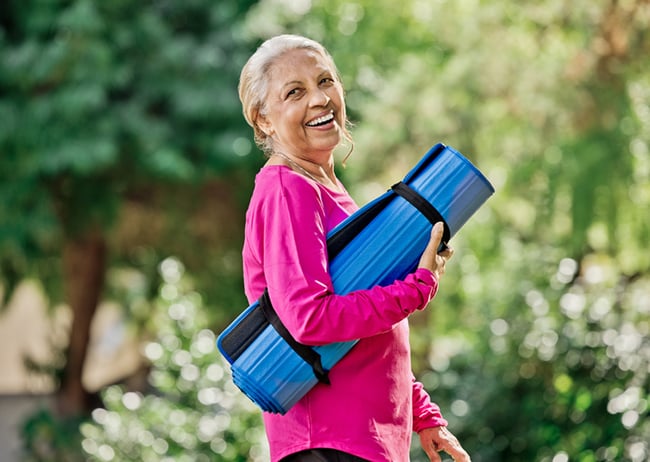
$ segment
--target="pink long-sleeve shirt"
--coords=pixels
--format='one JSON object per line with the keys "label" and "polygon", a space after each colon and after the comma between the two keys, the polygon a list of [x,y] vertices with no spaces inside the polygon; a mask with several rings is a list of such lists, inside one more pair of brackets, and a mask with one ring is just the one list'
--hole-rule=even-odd
{"label": "pink long-sleeve shirt", "polygon": [[247,211],[243,260],[245,292],[250,303],[258,299],[266,286],[279,317],[296,340],[309,346],[360,339],[350,352],[333,367],[329,374],[332,385],[318,384],[284,415],[263,413],[272,461],[277,461],[290,454],[310,448],[329,448],[341,450],[371,461],[408,462],[412,432],[448,424],[411,371],[408,314],[425,307],[437,291],[437,280],[428,269],[420,269],[391,285],[339,295],[334,293],[328,266],[326,238],[328,232],[358,208],[348,193],[331,190],[283,166],[276,165],[263,167],[256,177],[255,188]]}

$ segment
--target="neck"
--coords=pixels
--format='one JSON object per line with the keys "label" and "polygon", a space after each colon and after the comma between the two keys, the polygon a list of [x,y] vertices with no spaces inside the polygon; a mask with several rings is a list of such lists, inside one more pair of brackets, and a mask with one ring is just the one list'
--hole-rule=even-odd
{"label": "neck", "polygon": [[[332,165],[323,166],[311,161],[288,155],[280,151],[276,151],[272,155],[285,160],[289,167],[295,171],[309,178],[314,181],[324,185],[330,188],[339,189],[334,170]],[[303,163],[307,164],[304,166],[301,164]]]}

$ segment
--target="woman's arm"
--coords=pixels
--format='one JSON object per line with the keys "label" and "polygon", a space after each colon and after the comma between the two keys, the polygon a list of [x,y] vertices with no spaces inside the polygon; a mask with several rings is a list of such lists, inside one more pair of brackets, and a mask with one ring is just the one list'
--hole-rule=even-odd
{"label": "woman's arm", "polygon": [[443,418],[438,405],[432,402],[428,394],[424,389],[423,385],[413,378],[413,414],[414,422],[413,427],[415,432],[419,434],[421,446],[428,456],[431,462],[441,462],[438,452],[443,451],[448,453],[457,462],[470,462],[470,457],[460,444],[457,439],[447,428],[447,421]]}

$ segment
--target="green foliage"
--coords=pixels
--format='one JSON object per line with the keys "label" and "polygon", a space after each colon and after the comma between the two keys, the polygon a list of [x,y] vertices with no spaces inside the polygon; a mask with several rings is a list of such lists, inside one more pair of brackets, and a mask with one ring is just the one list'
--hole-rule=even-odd
{"label": "green foliage", "polygon": [[129,391],[118,385],[109,387],[103,391],[104,407],[92,411],[92,421],[82,424],[81,431],[84,437],[82,445],[90,460],[109,461],[239,461],[264,460],[267,456],[260,416],[251,403],[233,384],[224,362],[217,357],[214,333],[208,329],[207,316],[209,310],[184,273],[184,268],[178,260],[168,258],[160,266],[162,281],[155,309],[150,318],[157,337],[145,345],[144,352],[151,363],[149,382],[152,388],[149,392]]}
{"label": "green foliage", "polygon": [[[429,352],[432,371],[424,374],[424,378],[442,404],[452,412],[454,428],[463,429],[459,433],[475,460],[550,461],[557,457],[567,457],[571,460],[644,460],[648,450],[646,441],[650,431],[647,423],[648,367],[647,312],[624,308],[616,294],[622,294],[629,306],[642,307],[650,286],[650,278],[632,281],[614,277],[601,280],[603,266],[591,266],[586,276],[576,275],[578,268],[574,260],[564,259],[550,277],[550,287],[523,287],[517,300],[509,304],[509,310],[498,315],[475,313],[473,321],[478,339],[474,347],[467,338],[455,336],[456,344],[450,344],[445,331],[460,330],[458,326],[436,327],[443,339],[433,343]],[[446,315],[449,322],[456,323],[455,315]]]}
{"label": "green foliage", "polygon": [[[99,281],[105,298],[120,302],[146,328],[142,313],[150,307],[156,286],[155,267],[162,255],[177,254],[193,269],[206,297],[220,302],[211,312],[210,323],[222,323],[245,302],[239,286],[241,270],[232,257],[240,235],[238,218],[245,194],[238,192],[252,182],[252,172],[259,163],[237,100],[236,88],[239,72],[252,47],[242,36],[239,24],[254,1],[222,2],[195,0],[183,2],[56,0],[46,2],[8,0],[0,4],[0,203],[0,292],[5,300],[24,277],[34,278],[43,284],[47,300],[54,306],[65,300],[72,281],[63,281],[61,250],[87,233],[97,233],[108,248],[109,281]],[[57,435],[55,428],[39,433],[38,445],[45,445],[46,435]],[[72,342],[82,362],[85,345]],[[65,423],[52,418],[52,426]],[[76,328],[78,338],[88,338]],[[63,341],[61,352],[69,351]]]}
{"label": "green foliage", "polygon": [[245,171],[257,165],[248,129],[241,115],[236,89],[239,71],[251,48],[237,31],[243,15],[253,2],[140,2],[130,1],[100,2],[80,0],[72,1],[4,1],[0,24],[0,194],[4,206],[0,214],[0,283],[7,287],[6,296],[22,277],[35,275],[45,283],[49,294],[56,302],[61,298],[59,266],[60,244],[90,229],[112,230],[122,217],[125,203],[155,205],[161,191],[173,191],[174,198],[164,205],[170,213],[176,209],[176,218],[186,221],[195,208],[184,208],[203,184],[220,177],[229,179],[225,189],[238,182],[240,175],[228,175],[236,167]]}
{"label": "green foliage", "polygon": [[21,432],[25,455],[21,461],[26,462],[81,462],[85,460],[82,456],[80,449],[81,436],[77,430],[84,419],[72,418],[63,420],[59,419],[47,408],[42,408],[32,414],[24,423]]}

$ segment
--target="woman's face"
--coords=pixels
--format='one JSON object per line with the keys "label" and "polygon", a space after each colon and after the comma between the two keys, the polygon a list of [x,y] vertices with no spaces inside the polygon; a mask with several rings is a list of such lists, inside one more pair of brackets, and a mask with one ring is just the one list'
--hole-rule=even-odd
{"label": "woman's face", "polygon": [[274,150],[319,162],[327,160],[333,150],[340,142],[346,117],[342,86],[336,76],[335,70],[330,67],[326,58],[314,51],[306,49],[295,49],[287,52],[280,56],[270,68],[266,106],[266,114],[259,117],[258,124],[266,134],[272,137]]}

